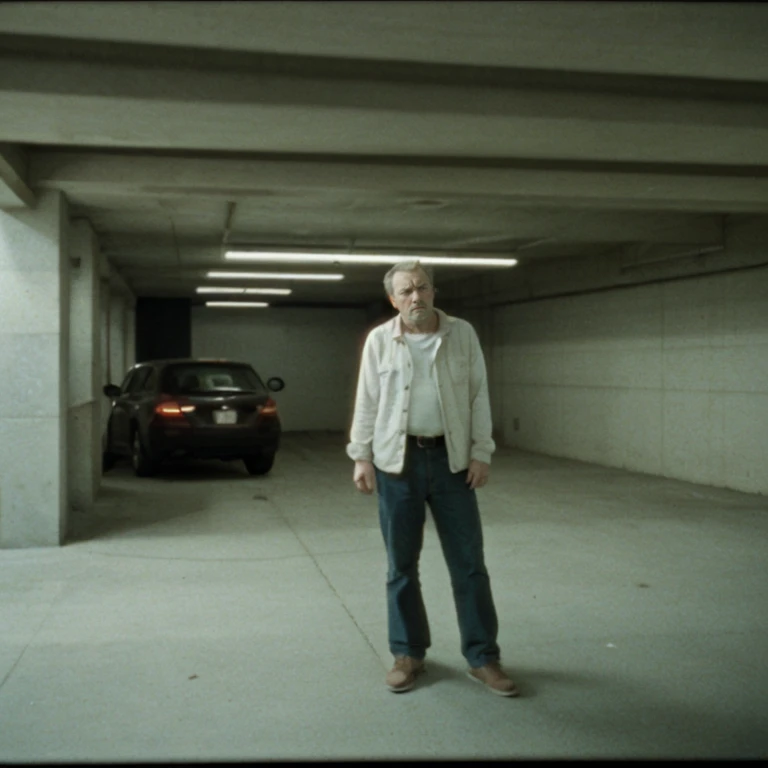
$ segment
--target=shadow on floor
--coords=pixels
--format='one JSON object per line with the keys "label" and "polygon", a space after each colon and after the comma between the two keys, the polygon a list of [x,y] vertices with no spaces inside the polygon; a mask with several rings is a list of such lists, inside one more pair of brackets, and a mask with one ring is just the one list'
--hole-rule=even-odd
{"label": "shadow on floor", "polygon": [[[249,475],[241,462],[212,461],[167,462],[155,477],[145,478],[136,477],[128,462],[121,462],[104,475],[93,510],[73,510],[70,515],[67,544],[75,543],[112,536],[150,525],[196,514],[206,507],[206,499],[188,491],[190,486],[222,482],[231,483],[249,482],[257,486],[262,478]],[[179,492],[178,497],[169,496],[171,483]],[[254,497],[262,498],[257,492]]]}
{"label": "shadow on floor", "polygon": [[214,459],[208,460],[186,459],[178,460],[169,460],[163,463],[157,473],[150,478],[136,478],[128,461],[118,463],[114,468],[104,475],[105,480],[115,476],[127,480],[134,479],[139,482],[166,482],[180,479],[186,482],[202,481],[207,482],[213,479],[217,479],[230,481],[254,479],[245,469],[241,460],[225,461]]}

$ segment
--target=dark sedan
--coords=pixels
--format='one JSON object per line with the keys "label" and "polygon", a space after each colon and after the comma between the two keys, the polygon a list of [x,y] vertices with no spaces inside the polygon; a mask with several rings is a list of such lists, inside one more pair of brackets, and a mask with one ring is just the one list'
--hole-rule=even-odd
{"label": "dark sedan", "polygon": [[255,475],[266,474],[272,467],[281,436],[281,426],[276,403],[269,394],[285,387],[281,379],[272,377],[265,385],[250,364],[223,360],[174,359],[139,362],[130,369],[120,387],[110,384],[104,387],[104,394],[112,399],[112,408],[107,425],[103,456],[103,468],[108,471],[121,456],[130,457],[136,475],[151,476],[166,459],[190,457],[208,459],[243,460],[249,473]]}

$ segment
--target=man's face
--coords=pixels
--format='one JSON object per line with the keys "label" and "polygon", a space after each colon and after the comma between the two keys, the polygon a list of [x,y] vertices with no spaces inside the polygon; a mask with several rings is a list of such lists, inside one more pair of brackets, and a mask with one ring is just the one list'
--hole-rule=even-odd
{"label": "man's face", "polygon": [[434,290],[426,274],[421,269],[410,272],[396,272],[392,279],[393,293],[389,298],[393,306],[397,309],[407,326],[421,326],[431,321],[433,312]]}

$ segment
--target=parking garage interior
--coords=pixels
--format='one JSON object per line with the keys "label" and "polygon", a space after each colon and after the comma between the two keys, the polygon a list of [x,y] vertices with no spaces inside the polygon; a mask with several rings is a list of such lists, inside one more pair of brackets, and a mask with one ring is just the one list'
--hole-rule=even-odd
{"label": "parking garage interior", "polygon": [[[0,761],[7,763],[519,759],[757,759],[768,753],[768,176],[768,7],[752,3],[484,2],[35,3],[0,4],[0,626]],[[346,452],[362,344],[371,328],[393,316],[381,282],[388,263],[409,258],[435,259],[436,306],[473,324],[485,353],[495,442],[490,481],[478,494],[504,664],[522,691],[513,701],[494,697],[466,677],[447,571],[432,520],[428,519],[420,571],[433,638],[426,673],[411,693],[387,691],[386,564],[375,499],[356,492]],[[261,478],[248,475],[241,463],[197,460],[170,465],[153,477],[136,477],[127,460],[104,472],[101,458],[110,402],[102,388],[121,382],[136,361],[166,357],[236,359],[286,383],[275,396],[284,433],[273,469]],[[233,263],[231,252],[272,253],[273,262]],[[211,298],[267,304],[214,306]],[[287,267],[274,254],[301,258]]]}

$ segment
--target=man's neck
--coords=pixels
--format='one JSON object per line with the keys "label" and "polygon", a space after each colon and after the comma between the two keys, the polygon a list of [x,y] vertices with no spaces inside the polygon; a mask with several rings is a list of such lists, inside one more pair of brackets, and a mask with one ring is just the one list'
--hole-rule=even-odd
{"label": "man's neck", "polygon": [[439,319],[436,311],[433,310],[432,315],[423,322],[417,325],[409,325],[405,320],[401,318],[403,328],[406,333],[419,334],[433,333],[437,331],[439,326]]}

